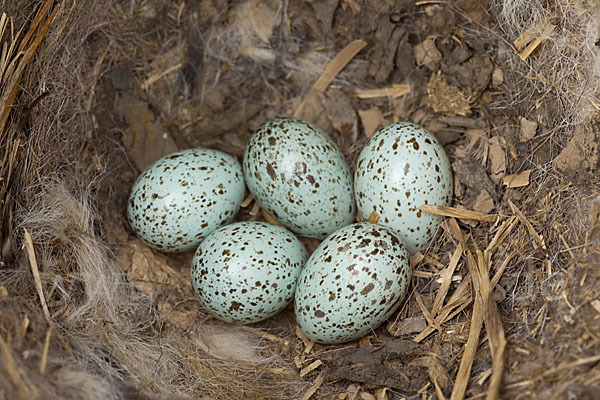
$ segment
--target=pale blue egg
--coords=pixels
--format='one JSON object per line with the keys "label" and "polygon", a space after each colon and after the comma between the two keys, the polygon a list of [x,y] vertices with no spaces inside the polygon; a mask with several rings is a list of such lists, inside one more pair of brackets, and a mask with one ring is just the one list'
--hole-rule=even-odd
{"label": "pale blue egg", "polygon": [[153,248],[166,252],[180,252],[194,249],[209,234],[222,225],[231,221],[238,212],[245,193],[245,187],[241,165],[236,159],[229,155],[216,150],[195,148],[172,153],[160,159],[145,169],[137,179],[131,190],[128,205],[128,219],[132,228],[140,238]]}
{"label": "pale blue egg", "polygon": [[244,221],[228,225],[220,228],[207,237],[201,244],[194,255],[191,272],[192,285],[197,297],[207,310],[221,320],[229,322],[253,323],[269,318],[283,309],[293,299],[298,277],[307,258],[306,249],[296,236],[284,228],[263,222]]}
{"label": "pale blue egg", "polygon": [[352,222],[355,216],[352,176],[349,168],[337,145],[321,130],[312,124],[292,118],[283,118],[267,121],[251,136],[244,155],[243,164],[245,180],[249,190],[262,208],[278,221],[299,235],[323,238],[332,232]]}
{"label": "pale blue egg", "polygon": [[313,341],[327,344],[340,343],[359,338],[369,333],[390,317],[400,305],[411,279],[408,254],[402,242],[390,228],[370,223],[356,223],[340,229],[329,236],[319,245],[308,260],[299,278],[295,296],[295,311],[297,323],[304,334]]}
{"label": "pale blue egg", "polygon": [[419,211],[419,206],[425,204],[443,206],[450,206],[453,193],[453,183],[451,166],[444,149],[433,135],[417,125],[405,122],[387,125],[373,135],[362,150],[357,161],[354,177],[356,203],[361,218],[367,219],[374,210],[380,217],[378,223],[394,229],[404,242],[410,253],[425,250],[433,238],[443,217]]}

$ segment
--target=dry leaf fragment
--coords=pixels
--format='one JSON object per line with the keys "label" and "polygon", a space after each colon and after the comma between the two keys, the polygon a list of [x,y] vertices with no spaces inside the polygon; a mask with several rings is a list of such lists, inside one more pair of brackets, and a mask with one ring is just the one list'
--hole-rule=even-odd
{"label": "dry leaf fragment", "polygon": [[600,112],[596,112],[588,121],[581,125],[573,137],[566,146],[553,161],[553,166],[556,171],[564,175],[570,180],[576,183],[584,183],[596,179],[600,162]]}
{"label": "dry leaf fragment", "polygon": [[186,330],[190,328],[197,314],[195,311],[182,309],[180,310],[173,305],[166,302],[159,302],[158,305],[158,309],[161,314],[166,320],[170,324],[178,328]]}
{"label": "dry leaf fragment", "polygon": [[339,132],[346,134],[353,134],[357,129],[357,119],[355,110],[350,99],[342,90],[334,88],[330,88],[324,103],[326,111],[326,114],[332,126]]}
{"label": "dry leaf fragment", "polygon": [[600,314],[600,300],[596,299],[591,302],[592,307]]}
{"label": "dry leaf fragment", "polygon": [[441,59],[442,55],[435,45],[434,38],[427,38],[421,43],[415,46],[414,47],[414,56],[416,61],[418,65],[422,65],[426,66],[429,70],[434,70],[437,64]]}
{"label": "dry leaf fragment", "polygon": [[394,336],[398,336],[420,332],[427,328],[427,322],[423,316],[418,316],[416,317],[409,317],[401,319],[397,321],[392,322],[388,324],[387,329],[390,334]]}
{"label": "dry leaf fragment", "polygon": [[503,72],[500,68],[495,68],[492,74],[492,82],[495,87],[499,87],[504,81],[504,77]]}
{"label": "dry leaf fragment", "polygon": [[371,107],[370,109],[366,110],[359,110],[358,113],[360,117],[365,133],[366,137],[371,137],[376,130],[381,127],[385,125],[385,120],[383,114],[379,108],[375,107]]}
{"label": "dry leaf fragment", "polygon": [[503,184],[509,188],[515,188],[527,186],[530,182],[530,178],[531,170],[527,170],[517,174],[509,175],[505,176],[503,180]]}
{"label": "dry leaf fragment", "polygon": [[388,396],[387,394],[388,388],[380,388],[375,390],[376,398],[376,400],[388,400]]}
{"label": "dry leaf fragment", "polygon": [[133,284],[136,289],[151,298],[160,287],[183,287],[191,285],[189,279],[185,278],[178,272],[168,265],[166,256],[157,253],[153,251],[138,240],[133,240],[129,243],[133,250],[133,252],[130,265],[126,266],[128,280]]}
{"label": "dry leaf fragment", "polygon": [[128,154],[135,164],[138,169],[143,170],[153,162],[167,154],[177,151],[177,147],[174,141],[153,114],[148,103],[141,100],[132,94],[125,93],[117,99],[116,109],[125,120],[129,127],[123,132],[123,140]]}
{"label": "dry leaf fragment", "polygon": [[377,400],[375,396],[367,392],[361,392],[360,397],[363,400]]}
{"label": "dry leaf fragment", "polygon": [[475,202],[473,205],[473,210],[483,213],[487,214],[494,210],[495,206],[494,202],[490,194],[485,190],[481,190],[481,191],[475,200]]}
{"label": "dry leaf fragment", "polygon": [[495,184],[499,184],[501,181],[506,169],[506,160],[505,153],[497,137],[493,137],[490,141],[489,149],[490,171],[490,178]]}
{"label": "dry leaf fragment", "polygon": [[521,141],[526,141],[530,140],[535,136],[537,131],[538,125],[535,121],[530,121],[523,117],[519,117],[521,132]]}

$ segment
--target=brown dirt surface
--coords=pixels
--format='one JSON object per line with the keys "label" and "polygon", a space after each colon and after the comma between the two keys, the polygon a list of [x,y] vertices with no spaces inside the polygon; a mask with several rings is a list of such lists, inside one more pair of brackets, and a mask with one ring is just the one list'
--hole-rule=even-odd
{"label": "brown dirt surface", "polygon": [[584,123],[564,149],[556,157],[553,162],[555,170],[564,175],[573,182],[580,183],[585,183],[594,179],[597,175],[599,171],[600,156],[598,147],[600,143],[600,113],[585,123]]}
{"label": "brown dirt surface", "polygon": [[[297,399],[596,399],[600,390],[600,194],[598,182],[599,104],[598,10],[591,3],[460,0],[447,2],[399,0],[233,0],[144,0],[95,2],[91,0],[0,0],[0,375],[0,399],[62,398]],[[452,208],[431,211],[447,216],[430,248],[411,257],[414,279],[400,311],[366,337],[344,345],[326,346],[312,343],[297,329],[292,306],[267,321],[247,326],[221,323],[202,310],[189,287],[191,252],[166,256],[148,248],[134,235],[126,220],[126,201],[135,178],[151,162],[172,151],[193,147],[217,148],[241,159],[251,133],[269,118],[297,115],[316,124],[333,136],[352,167],[369,136],[389,122],[408,121],[422,125],[439,138],[452,162],[455,190]],[[269,220],[250,197],[235,220]],[[301,238],[310,253],[320,241]],[[521,177],[518,184],[502,183],[512,175]]]}

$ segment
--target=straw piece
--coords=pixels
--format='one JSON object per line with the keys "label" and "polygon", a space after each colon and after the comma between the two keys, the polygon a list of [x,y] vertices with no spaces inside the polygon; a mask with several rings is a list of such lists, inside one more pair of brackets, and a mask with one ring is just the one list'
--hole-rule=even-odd
{"label": "straw piece", "polygon": [[35,390],[33,393],[22,377],[17,368],[15,361],[9,348],[4,338],[0,335],[0,353],[3,357],[3,366],[12,382],[15,384],[19,398],[24,399],[35,399],[40,397]]}
{"label": "straw piece", "polygon": [[545,39],[549,38],[556,26],[550,23],[546,23],[544,27],[540,36],[534,39],[519,55],[521,59],[525,61],[541,43]]}
{"label": "straw piece", "polygon": [[20,88],[19,83],[25,69],[41,42],[48,30],[51,23],[59,9],[59,4],[56,4],[42,26],[36,34],[37,29],[43,17],[47,14],[50,7],[53,3],[53,0],[47,0],[42,7],[41,7],[19,47],[18,53],[13,54],[13,50],[16,39],[14,36],[10,51],[8,52],[12,54],[11,70],[3,71],[7,78],[9,77],[4,94],[0,99],[0,135],[3,133],[10,113]]}
{"label": "straw piece", "polygon": [[518,174],[508,175],[503,178],[503,184],[509,188],[514,188],[523,187],[529,185],[530,181],[530,175],[532,170],[527,170]]}
{"label": "straw piece", "polygon": [[302,100],[298,103],[294,112],[293,116],[297,118],[303,118],[305,113],[306,104],[315,99],[317,95],[325,91],[329,85],[337,75],[352,59],[359,52],[368,44],[362,40],[356,40],[350,43],[335,56],[327,65],[322,73]]}
{"label": "straw piece", "polygon": [[285,227],[285,225],[284,225],[274,218],[269,214],[262,208],[260,210],[261,214],[266,221],[271,224],[286,228]]}
{"label": "straw piece", "polygon": [[426,271],[414,270],[413,272],[413,276],[419,278],[424,278],[429,279],[436,275],[434,274],[436,273]]}
{"label": "straw piece", "polygon": [[244,208],[248,207],[250,204],[254,199],[253,195],[250,192],[245,198],[241,204],[241,207]]}
{"label": "straw piece", "polygon": [[492,288],[494,288],[498,283],[503,273],[510,262],[517,254],[516,252],[515,252],[508,255],[503,262],[494,275],[491,281]]}
{"label": "straw piece", "polygon": [[447,294],[451,284],[453,275],[455,271],[463,251],[460,243],[455,250],[450,260],[448,267],[444,269],[441,273],[441,278],[442,282],[441,286],[438,291],[433,304],[431,313],[436,316]]}
{"label": "straw piece", "polygon": [[316,360],[307,366],[303,368],[300,372],[299,376],[302,377],[306,376],[307,375],[311,372],[318,368],[318,367],[322,365],[322,361],[320,360]]}
{"label": "straw piece", "polygon": [[28,31],[22,40],[19,48],[19,52],[24,51],[26,47],[30,46],[30,41],[42,20],[45,14],[47,14],[49,9],[53,2],[53,0],[46,0],[36,15],[34,19],[28,29]]}
{"label": "straw piece", "polygon": [[64,338],[61,334],[60,331],[55,329],[57,336],[62,345],[65,350],[73,360],[76,360],[74,354]]}
{"label": "straw piece", "polygon": [[376,223],[379,221],[380,217],[378,213],[374,210],[373,210],[365,222]]}
{"label": "straw piece", "polygon": [[271,334],[262,330],[245,325],[240,325],[238,328],[251,333],[263,339],[265,339],[274,342],[280,343],[284,345],[288,345],[289,343],[289,339],[282,338]]}
{"label": "straw piece", "polygon": [[450,233],[460,244],[463,250],[464,249],[466,248],[466,239],[455,218],[451,218],[447,220],[446,219],[446,223]]}
{"label": "straw piece", "polygon": [[431,313],[427,308],[423,302],[418,292],[419,291],[415,291],[415,299],[425,318],[429,324],[431,326],[438,330],[442,329],[441,328],[436,322],[433,317]]}
{"label": "straw piece", "polygon": [[415,6],[419,6],[435,4],[448,4],[448,1],[438,0],[421,0],[423,1],[419,1],[415,2]]}
{"label": "straw piece", "polygon": [[51,335],[53,330],[53,326],[51,326],[48,330],[46,335],[43,349],[42,356],[40,363],[40,367],[39,369],[41,374],[44,375],[46,369],[48,357],[49,347]]}
{"label": "straw piece", "polygon": [[411,268],[413,268],[424,259],[425,256],[419,251],[410,256],[409,264]]}
{"label": "straw piece", "polygon": [[255,202],[249,213],[252,217],[253,216],[257,215],[260,210],[260,205],[256,202]]}
{"label": "straw piece", "polygon": [[324,381],[324,377],[323,373],[320,373],[317,377],[314,382],[311,386],[304,394],[301,398],[301,400],[309,400],[317,391]]}
{"label": "straw piece", "polygon": [[146,91],[150,86],[158,81],[165,76],[181,68],[183,65],[182,63],[178,63],[172,66],[171,66],[163,71],[162,71],[147,78],[141,85],[142,90]]}
{"label": "straw piece", "polygon": [[443,264],[431,256],[425,255],[423,257],[423,260],[437,268],[439,270],[443,269],[445,267],[444,264]]}
{"label": "straw piece", "polygon": [[[471,293],[471,278],[469,278],[470,272],[458,286],[444,307],[440,309],[439,314],[435,319],[437,325],[440,325],[452,318],[470,304],[472,300]],[[439,328],[432,325],[430,325],[412,340],[419,343],[432,333]],[[457,309],[453,311],[457,307]]]}
{"label": "straw piece", "polygon": [[499,394],[504,368],[507,342],[500,318],[497,305],[493,296],[493,287],[489,278],[489,273],[491,260],[491,256],[489,252],[483,253],[477,250],[477,279],[479,288],[480,298],[484,315],[484,321],[491,348],[492,358],[492,374],[489,388],[488,389],[486,399],[491,400],[499,399]]}
{"label": "straw piece", "polygon": [[525,31],[516,39],[515,39],[513,43],[517,51],[521,51],[525,46],[533,40],[534,40],[536,34],[538,30],[538,26],[536,25],[529,28]]}
{"label": "straw piece", "polygon": [[296,334],[301,340],[305,346],[304,354],[309,354],[313,347],[314,347],[315,343],[306,337],[304,333],[303,333],[298,325],[297,324],[295,332]]}
{"label": "straw piece", "polygon": [[539,247],[546,250],[546,245],[544,240],[542,236],[537,233],[528,219],[524,215],[515,205],[509,198],[508,203],[511,209],[516,215],[519,219],[527,228],[534,242],[533,244],[535,249]]}
{"label": "straw piece", "polygon": [[327,65],[322,73],[312,87],[313,90],[324,92],[333,80],[345,67],[367,44],[365,41],[359,39],[350,43],[335,56]]}
{"label": "straw piece", "polygon": [[411,92],[411,87],[407,84],[395,84],[391,86],[393,87],[374,89],[370,89],[356,90],[355,93],[358,98],[365,99],[382,98],[380,97],[396,98],[407,94]]}
{"label": "straw piece", "polygon": [[437,381],[434,376],[433,381],[435,387],[436,393],[438,400],[446,400],[446,398],[443,393]]}
{"label": "straw piece", "polygon": [[37,261],[31,236],[28,230],[24,228],[24,232],[25,246],[34,279],[35,284],[40,300],[42,306],[43,312],[47,320],[51,321],[50,315],[45,298],[43,290],[40,276]]}
{"label": "straw piece", "polygon": [[487,214],[475,211],[457,208],[453,207],[441,206],[429,205],[426,204],[419,206],[419,210],[432,214],[449,217],[453,217],[461,219],[469,219],[487,222],[492,222],[498,217],[494,215]]}
{"label": "straw piece", "polygon": [[501,388],[505,364],[507,342],[505,338],[504,330],[500,329],[498,339],[499,340],[498,345],[494,350],[492,362],[492,375],[486,398],[488,400],[493,400],[500,399],[499,393]]}
{"label": "straw piece", "polygon": [[518,217],[511,217],[511,218],[503,222],[500,226],[494,237],[490,242],[487,247],[485,251],[493,254],[506,239],[511,232],[519,221]]}
{"label": "straw piece", "polygon": [[[463,351],[463,356],[461,360],[454,387],[450,399],[455,400],[463,399],[465,395],[474,359],[477,349],[484,318],[480,291],[475,289],[475,298],[470,327],[469,335]],[[471,274],[473,286],[478,290],[478,269],[475,260],[469,251],[466,255],[467,264]]]}

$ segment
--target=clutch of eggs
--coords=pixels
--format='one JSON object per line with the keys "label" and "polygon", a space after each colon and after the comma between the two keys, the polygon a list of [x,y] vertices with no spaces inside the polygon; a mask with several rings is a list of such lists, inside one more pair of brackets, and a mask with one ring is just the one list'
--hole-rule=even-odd
{"label": "clutch of eggs", "polygon": [[128,203],[128,218],[130,225],[139,237],[150,246],[163,252],[179,252],[195,249],[204,238],[220,226],[231,221],[238,211],[243,200],[245,189],[242,169],[240,163],[230,155],[216,150],[196,148],[172,153],[160,159],[145,169],[138,177],[131,190]]}
{"label": "clutch of eggs", "polygon": [[218,318],[227,322],[253,323],[269,318],[284,308],[293,298],[298,277],[307,257],[306,250],[298,238],[285,228],[263,222],[245,221],[223,226],[211,234],[200,244],[193,258],[191,273],[192,285],[196,296],[206,309]]}
{"label": "clutch of eggs", "polygon": [[251,137],[245,151],[243,162],[244,176],[249,190],[262,208],[278,221],[299,235],[323,238],[334,231],[354,221],[355,211],[352,178],[350,170],[341,152],[335,143],[319,128],[307,122],[291,118],[280,118],[271,120],[262,125]]}
{"label": "clutch of eggs", "polygon": [[405,121],[389,125],[376,132],[369,140],[358,157],[354,177],[354,183],[357,208],[362,219],[367,219],[374,210],[381,216],[378,223],[391,228],[401,237],[410,253],[425,250],[435,235],[438,226],[444,217],[421,212],[418,207],[424,204],[443,206],[450,205],[453,193],[453,186],[451,166],[444,149],[433,135],[417,125]]}

